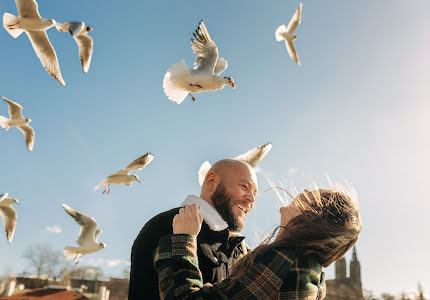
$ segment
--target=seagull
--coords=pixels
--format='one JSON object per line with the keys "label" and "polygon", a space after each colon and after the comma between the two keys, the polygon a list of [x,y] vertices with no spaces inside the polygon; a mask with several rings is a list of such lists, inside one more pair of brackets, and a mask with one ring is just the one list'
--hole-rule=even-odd
{"label": "seagull", "polygon": [[[247,163],[253,168],[257,166],[260,162],[269,152],[272,148],[272,143],[267,143],[263,145],[252,149],[245,153],[238,156],[232,159],[240,160]],[[212,166],[208,161],[205,161],[199,169],[198,174],[198,180],[200,185],[203,185],[204,180],[207,174]]]}
{"label": "seagull", "polygon": [[10,206],[13,204],[19,204],[18,200],[12,198],[8,198],[8,193],[5,193],[0,195],[0,214],[2,217],[6,232],[7,239],[9,243],[11,243],[13,238],[16,226],[16,220],[17,216],[16,211]]}
{"label": "seagull", "polygon": [[34,49],[42,64],[49,74],[65,86],[66,84],[62,77],[56,53],[50,42],[45,31],[55,25],[56,21],[52,19],[45,19],[41,17],[38,11],[38,3],[34,0],[15,0],[19,15],[18,17],[8,13],[4,13],[3,18],[3,25],[6,30],[12,37],[17,38],[24,30],[27,35]]}
{"label": "seagull", "polygon": [[80,231],[77,243],[80,247],[76,247],[66,246],[64,249],[64,256],[74,256],[75,265],[79,263],[82,255],[91,253],[96,252],[106,247],[106,243],[98,243],[97,240],[102,231],[96,228],[98,225],[95,219],[84,214],[76,210],[65,204],[62,204],[63,207],[68,214],[78,223],[80,227]]}
{"label": "seagull", "polygon": [[132,171],[136,170],[140,170],[144,168],[150,164],[154,157],[155,156],[150,153],[149,152],[138,158],[131,163],[124,169],[110,175],[106,178],[98,185],[95,188],[95,190],[106,184],[106,188],[102,193],[103,195],[106,191],[108,195],[110,192],[110,184],[124,184],[131,185],[133,181],[141,182],[138,176],[134,174],[128,174]]}
{"label": "seagull", "polygon": [[27,145],[29,151],[33,150],[35,134],[34,129],[28,125],[31,121],[31,119],[27,118],[24,119],[22,115],[22,109],[23,109],[21,105],[6,98],[2,97],[5,102],[9,105],[9,110],[8,108],[10,119],[0,115],[0,125],[3,129],[7,131],[11,127],[17,127],[24,135]]}
{"label": "seagull", "polygon": [[90,67],[92,57],[93,49],[93,39],[87,33],[93,31],[93,28],[89,26],[85,26],[85,22],[66,22],[63,24],[56,22],[55,26],[59,32],[68,32],[72,35],[76,42],[79,48],[79,54],[82,66],[84,73],[87,73]]}
{"label": "seagull", "polygon": [[218,50],[207,29],[203,21],[201,21],[194,35],[195,39],[191,39],[191,44],[193,52],[197,54],[193,68],[189,70],[184,60],[173,65],[166,73],[164,77],[163,84],[164,91],[169,99],[179,104],[189,95],[194,102],[196,100],[192,93],[197,93],[205,91],[214,91],[222,89],[226,85],[230,85],[235,89],[235,81],[230,77],[225,77],[219,76],[228,66],[227,61],[223,58],[218,58]]}
{"label": "seagull", "polygon": [[291,19],[287,27],[284,25],[279,26],[275,33],[276,40],[279,41],[285,40],[286,47],[289,54],[292,59],[299,65],[301,65],[293,41],[298,37],[294,33],[299,24],[300,24],[301,20],[302,3],[300,3],[295,13]]}

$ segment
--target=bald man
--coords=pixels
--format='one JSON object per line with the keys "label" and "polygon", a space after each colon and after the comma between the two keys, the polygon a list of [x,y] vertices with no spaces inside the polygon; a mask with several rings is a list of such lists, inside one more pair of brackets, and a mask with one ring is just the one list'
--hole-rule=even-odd
{"label": "bald man", "polygon": [[[221,281],[229,275],[229,269],[234,261],[238,259],[248,251],[244,242],[244,237],[236,233],[243,229],[246,216],[253,207],[256,195],[258,191],[257,180],[255,173],[251,166],[241,161],[230,159],[226,159],[216,162],[206,175],[199,198],[191,194],[182,202],[180,206],[195,204],[200,207],[200,212],[203,217],[202,229],[197,237],[197,251],[199,266],[203,276],[204,283],[216,283]],[[131,256],[131,268],[128,300],[155,299],[160,299],[158,287],[158,277],[153,265],[153,252],[156,248],[161,237],[167,234],[172,234],[172,220],[179,211],[179,206],[156,216],[147,222],[142,229],[133,244]]]}

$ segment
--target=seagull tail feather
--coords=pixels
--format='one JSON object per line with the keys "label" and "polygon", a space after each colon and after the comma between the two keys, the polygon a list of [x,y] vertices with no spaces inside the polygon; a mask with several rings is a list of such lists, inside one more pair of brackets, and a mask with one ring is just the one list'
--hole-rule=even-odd
{"label": "seagull tail feather", "polygon": [[181,62],[175,64],[170,68],[169,68],[164,77],[163,84],[163,88],[166,95],[169,99],[179,104],[185,99],[189,92],[185,89],[188,83],[188,80],[190,75],[190,71],[187,66],[184,60],[181,60]]}
{"label": "seagull tail feather", "polygon": [[278,42],[283,40],[284,39],[283,34],[285,34],[287,31],[287,29],[285,25],[280,25],[277,29],[275,33],[275,37]]}
{"label": "seagull tail feather", "polygon": [[78,248],[76,247],[67,246],[65,247],[63,252],[65,256],[73,257],[77,257],[75,256],[80,253]]}
{"label": "seagull tail feather", "polygon": [[101,183],[94,187],[94,190],[96,190],[100,188],[101,187],[106,184],[106,180],[103,180]]}
{"label": "seagull tail feather", "polygon": [[13,15],[8,13],[4,13],[3,18],[3,26],[8,33],[13,37],[16,38],[22,34],[23,30],[19,28],[13,28],[13,24],[14,26],[18,21],[17,22],[17,17]]}
{"label": "seagull tail feather", "polygon": [[5,130],[7,130],[9,128],[8,123],[9,119],[5,117],[0,115],[0,126]]}

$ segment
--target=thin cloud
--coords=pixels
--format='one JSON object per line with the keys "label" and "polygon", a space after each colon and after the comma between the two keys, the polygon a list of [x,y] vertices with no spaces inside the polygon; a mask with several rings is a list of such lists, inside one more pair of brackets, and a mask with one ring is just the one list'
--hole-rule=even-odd
{"label": "thin cloud", "polygon": [[86,262],[87,265],[101,267],[108,266],[106,267],[112,268],[122,265],[129,266],[130,264],[130,262],[126,260],[114,259],[94,258],[89,258]]}
{"label": "thin cloud", "polygon": [[297,173],[298,169],[296,168],[290,168],[288,171],[288,177],[291,177]]}
{"label": "thin cloud", "polygon": [[61,227],[57,225],[52,225],[54,226],[47,226],[46,225],[45,230],[52,233],[58,234],[62,232],[62,228]]}

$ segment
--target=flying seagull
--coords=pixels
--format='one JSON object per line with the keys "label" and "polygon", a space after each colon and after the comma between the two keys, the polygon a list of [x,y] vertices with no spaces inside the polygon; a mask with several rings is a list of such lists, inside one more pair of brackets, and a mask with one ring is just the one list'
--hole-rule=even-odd
{"label": "flying seagull", "polygon": [[5,193],[0,195],[0,214],[3,220],[4,225],[8,242],[11,243],[15,232],[17,215],[15,210],[13,209],[11,205],[14,204],[19,204],[18,200],[12,198],[8,198],[8,193]]}
{"label": "flying seagull", "polygon": [[230,85],[235,88],[234,80],[230,77],[219,76],[228,66],[227,61],[223,58],[218,58],[218,49],[211,37],[203,21],[201,21],[194,35],[195,39],[191,39],[191,44],[193,52],[197,54],[193,68],[189,70],[184,60],[173,65],[166,73],[163,82],[164,91],[169,99],[179,104],[185,99],[187,95],[191,96],[192,100],[196,100],[192,93],[197,93],[205,91],[214,91],[222,89],[226,85]]}
{"label": "flying seagull", "polygon": [[286,47],[289,54],[292,59],[299,65],[301,65],[293,41],[298,37],[294,33],[299,24],[300,24],[301,20],[302,3],[300,3],[295,13],[291,19],[287,27],[284,25],[279,26],[275,33],[276,40],[279,41],[285,40]]}
{"label": "flying seagull", "polygon": [[[252,149],[245,153],[238,156],[232,159],[234,159],[239,160],[247,163],[252,167],[256,167],[264,157],[268,154],[272,147],[272,143],[268,143],[266,144]],[[208,161],[205,161],[201,166],[199,169],[198,174],[198,180],[200,185],[203,185],[204,180],[206,176],[206,175],[212,166]]]}
{"label": "flying seagull", "polygon": [[97,240],[102,231],[99,229],[97,229],[98,224],[94,218],[88,216],[83,213],[76,210],[65,204],[62,204],[63,207],[68,214],[78,223],[80,227],[80,231],[77,243],[80,247],[76,247],[66,246],[64,249],[64,255],[74,257],[75,264],[78,264],[82,255],[91,253],[96,252],[106,247],[105,243],[98,243]]}
{"label": "flying seagull", "polygon": [[140,170],[144,168],[151,163],[154,157],[155,156],[150,153],[149,152],[138,158],[131,163],[124,169],[110,175],[106,178],[98,185],[95,188],[95,190],[106,184],[106,188],[102,193],[103,195],[106,191],[108,195],[110,191],[110,184],[124,184],[131,185],[133,181],[141,182],[138,176],[134,174],[129,174],[131,171]]}
{"label": "flying seagull", "polygon": [[11,127],[17,127],[24,135],[29,151],[33,150],[35,134],[33,128],[28,125],[31,121],[31,119],[27,118],[24,119],[22,115],[22,106],[17,103],[10,100],[4,97],[2,97],[4,101],[8,104],[9,108],[8,108],[10,119],[0,115],[0,125],[4,130],[8,130]]}
{"label": "flying seagull", "polygon": [[45,19],[41,17],[38,11],[38,3],[34,0],[15,0],[19,15],[18,17],[8,13],[4,13],[3,18],[3,25],[6,30],[12,37],[17,38],[24,30],[27,35],[34,49],[42,64],[50,75],[60,82],[64,86],[66,85],[62,77],[56,53],[50,42],[45,31],[55,25],[56,21],[52,19]]}
{"label": "flying seagull", "polygon": [[66,22],[63,24],[57,22],[55,25],[58,31],[63,32],[69,32],[73,37],[77,44],[79,48],[79,54],[82,66],[84,73],[87,73],[90,67],[93,51],[93,39],[87,33],[93,31],[93,28],[89,26],[85,26],[85,22]]}

